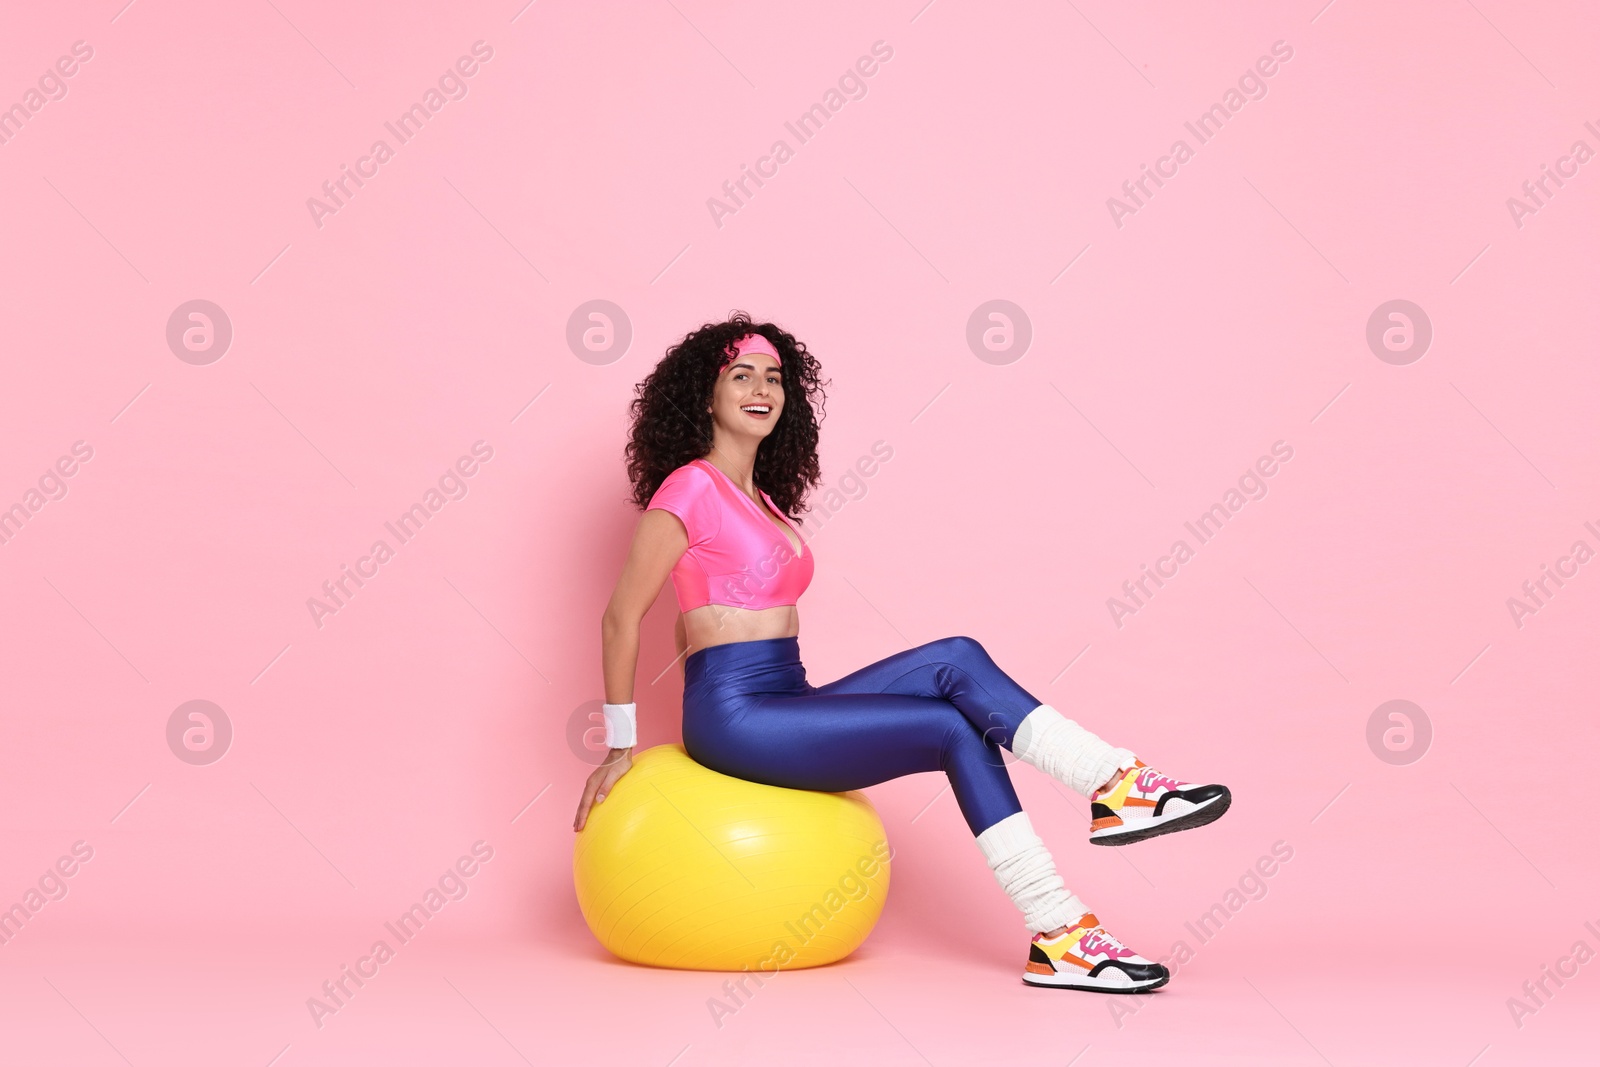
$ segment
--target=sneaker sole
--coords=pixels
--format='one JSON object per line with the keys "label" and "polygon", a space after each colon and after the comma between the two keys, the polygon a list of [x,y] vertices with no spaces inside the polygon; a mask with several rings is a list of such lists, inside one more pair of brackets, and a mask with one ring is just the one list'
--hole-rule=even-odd
{"label": "sneaker sole", "polygon": [[1062,989],[1118,994],[1133,994],[1145,992],[1165,985],[1170,979],[1170,975],[1144,982],[1118,983],[1102,978],[1091,978],[1086,975],[1062,975],[1048,976],[1024,973],[1023,983],[1043,988]]}
{"label": "sneaker sole", "polygon": [[1225,792],[1219,796],[1186,813],[1156,823],[1118,832],[1113,831],[1090,837],[1090,844],[1106,846],[1118,846],[1137,842],[1170,833],[1196,828],[1210,823],[1221,817],[1231,805],[1231,792]]}

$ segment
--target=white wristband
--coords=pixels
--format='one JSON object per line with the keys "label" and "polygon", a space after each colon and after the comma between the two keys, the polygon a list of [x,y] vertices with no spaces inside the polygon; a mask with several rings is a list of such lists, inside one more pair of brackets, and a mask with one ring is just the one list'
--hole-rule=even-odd
{"label": "white wristband", "polygon": [[605,723],[605,742],[608,748],[619,749],[632,748],[636,742],[636,703],[631,702],[626,704],[617,704],[603,703],[602,711]]}

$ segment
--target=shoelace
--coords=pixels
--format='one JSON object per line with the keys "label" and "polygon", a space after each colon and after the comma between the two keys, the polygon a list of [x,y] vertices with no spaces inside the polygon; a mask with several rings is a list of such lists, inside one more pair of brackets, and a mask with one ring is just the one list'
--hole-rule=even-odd
{"label": "shoelace", "polygon": [[1140,770],[1139,776],[1135,784],[1140,791],[1147,794],[1154,793],[1159,789],[1174,790],[1180,787],[1183,783],[1174,778],[1147,767]]}
{"label": "shoelace", "polygon": [[1133,951],[1120,943],[1117,939],[1102,927],[1097,927],[1085,933],[1077,946],[1081,955],[1101,954],[1112,960],[1136,955]]}

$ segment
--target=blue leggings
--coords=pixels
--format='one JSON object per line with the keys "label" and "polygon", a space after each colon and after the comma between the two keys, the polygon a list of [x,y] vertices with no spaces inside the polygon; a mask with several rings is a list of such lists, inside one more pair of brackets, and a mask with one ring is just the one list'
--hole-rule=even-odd
{"label": "blue leggings", "polygon": [[1021,808],[999,748],[1010,749],[1019,722],[1041,703],[997,667],[980,644],[969,637],[944,638],[891,656],[818,688],[807,683],[796,636],[721,644],[701,649],[686,658],[682,740],[689,755],[703,766],[730,776],[783,787],[832,792],[853,790],[912,773],[943,770],[948,776],[962,813],[974,836]]}

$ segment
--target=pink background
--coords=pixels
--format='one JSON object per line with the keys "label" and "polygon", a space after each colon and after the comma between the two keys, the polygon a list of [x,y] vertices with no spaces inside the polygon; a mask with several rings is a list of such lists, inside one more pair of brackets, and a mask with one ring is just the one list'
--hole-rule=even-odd
{"label": "pink background", "polygon": [[[1600,163],[1592,161],[1518,228],[1505,203],[1600,121],[1594,13],[1576,2],[976,5],[663,3],[214,4],[114,0],[21,7],[0,36],[0,105],[16,102],[80,39],[95,53],[0,149],[6,377],[0,396],[0,507],[14,504],[80,439],[94,455],[0,550],[5,724],[0,904],[18,900],[79,839],[95,854],[0,952],[0,1058],[9,1063],[1082,1063],[1586,1063],[1600,980],[1590,964],[1518,1028],[1505,1002],[1600,923],[1591,798],[1600,563],[1590,563],[1519,629],[1505,602],[1600,521],[1594,290]],[[822,450],[830,486],[880,439],[894,456],[813,538],[819,562],[800,641],[814,683],[942,635],[971,634],[1034,693],[1179,777],[1230,783],[1235,808],[1216,826],[1112,853],[1087,847],[1084,800],[1022,765],[1012,778],[1069,883],[1125,941],[1158,956],[1280,839],[1295,855],[1160,994],[1132,1001],[1023,988],[1026,937],[936,774],[870,789],[896,850],[890,905],[872,938],[843,965],[782,975],[719,1029],[706,1008],[723,976],[639,969],[612,961],[583,928],[570,883],[571,815],[589,766],[567,745],[568,726],[600,692],[598,621],[635,523],[620,462],[629,392],[671,342],[736,307],[779,323],[810,345],[833,380]],[[319,1030],[305,1001],[479,839],[495,854],[424,931]],[[1279,439],[1295,456],[1138,614],[1116,627],[1105,605]],[[494,457],[342,610],[315,626],[305,603],[481,439]],[[465,87],[320,229],[305,205],[479,39],[494,49]],[[1120,229],[1105,205],[1281,39],[1294,57]],[[679,737],[670,588],[647,619],[638,694],[644,746]],[[1380,361],[1364,340],[1373,309],[1395,298],[1420,304],[1434,325],[1432,347],[1409,366]],[[1390,766],[1367,748],[1368,716],[1394,698],[1418,703],[1435,733],[1421,761]],[[235,730],[224,759],[194,767],[167,748],[168,717],[195,698],[217,703]],[[167,348],[167,318],[193,298],[221,305],[235,333],[223,358],[193,366]],[[994,298],[1022,307],[1034,340],[1013,363],[981,361],[965,341],[969,315]],[[784,129],[880,39],[894,53],[809,144]],[[633,342],[598,366],[567,347],[568,317],[596,298],[624,309]],[[781,137],[796,154],[719,228],[705,202]]]}

